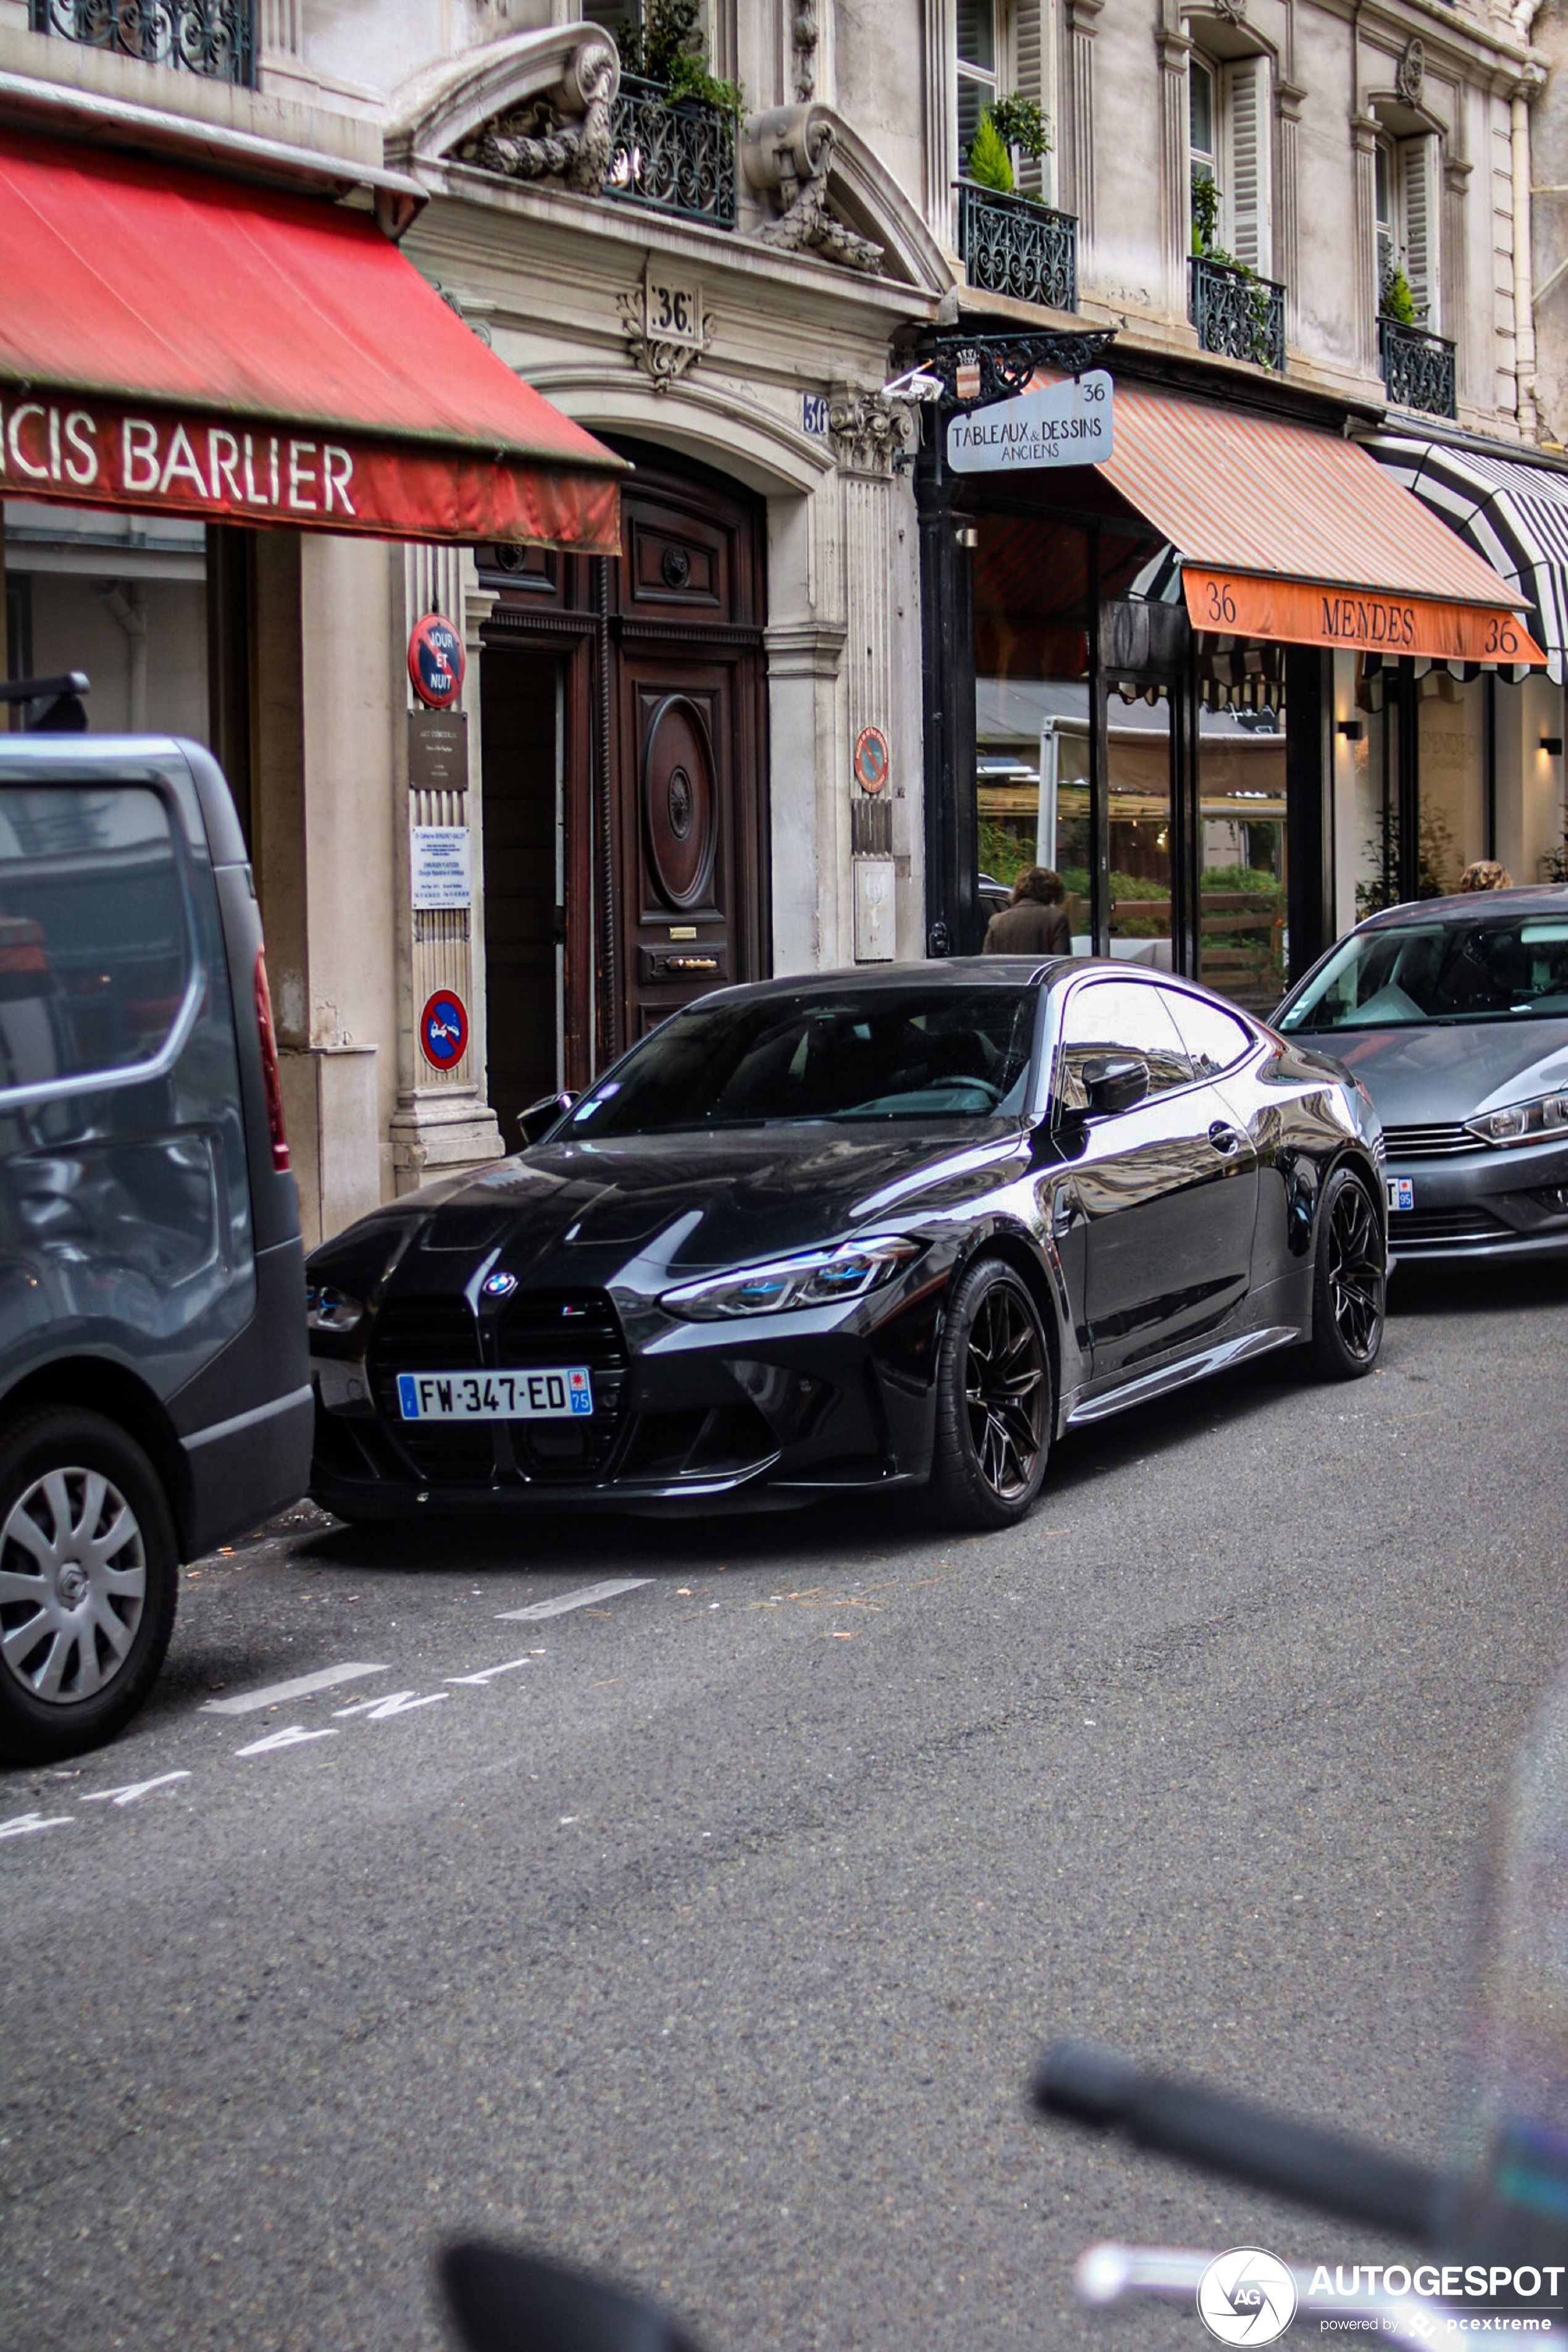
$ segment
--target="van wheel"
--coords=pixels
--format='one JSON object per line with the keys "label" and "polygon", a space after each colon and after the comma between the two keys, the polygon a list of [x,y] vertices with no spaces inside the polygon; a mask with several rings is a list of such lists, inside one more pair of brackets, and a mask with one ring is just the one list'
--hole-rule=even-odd
{"label": "van wheel", "polygon": [[113,1737],[145,1698],[161,1666],[173,1628],[177,1594],[178,1549],[172,1517],[160,1480],[141,1446],[99,1413],[52,1406],[23,1420],[0,1444],[0,1759],[32,1765],[79,1752]]}
{"label": "van wheel", "polygon": [[1343,1380],[1363,1377],[1376,1366],[1384,1334],[1386,1281],[1386,1254],[1377,1213],[1364,1181],[1350,1169],[1342,1167],[1331,1173],[1320,1203],[1313,1282],[1313,1320],[1310,1351],[1318,1370],[1327,1378]]}
{"label": "van wheel", "polygon": [[936,1424],[931,1478],[952,1523],[977,1530],[1017,1524],[1032,1507],[1043,1482],[1051,1437],[1051,1386],[1047,1342],[1037,1307],[1023,1279],[1005,1263],[988,1257],[971,1266],[960,1279],[949,1302],[937,1372]]}

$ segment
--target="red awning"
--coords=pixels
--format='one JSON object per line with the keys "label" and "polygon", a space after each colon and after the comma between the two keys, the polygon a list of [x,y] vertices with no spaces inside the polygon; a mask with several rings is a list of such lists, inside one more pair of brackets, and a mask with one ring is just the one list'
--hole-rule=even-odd
{"label": "red awning", "polygon": [[365,215],[333,205],[53,140],[3,133],[0,148],[0,492],[411,540],[525,541],[602,554],[617,551],[620,459],[543,399],[482,343]]}

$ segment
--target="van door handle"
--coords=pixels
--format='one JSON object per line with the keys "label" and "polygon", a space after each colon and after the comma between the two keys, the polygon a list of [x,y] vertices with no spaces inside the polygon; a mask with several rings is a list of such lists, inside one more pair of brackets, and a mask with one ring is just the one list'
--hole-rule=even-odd
{"label": "van door handle", "polygon": [[1210,1141],[1215,1150],[1224,1157],[1230,1158],[1247,1148],[1247,1139],[1237,1129],[1221,1121],[1215,1121],[1209,1126],[1208,1133]]}

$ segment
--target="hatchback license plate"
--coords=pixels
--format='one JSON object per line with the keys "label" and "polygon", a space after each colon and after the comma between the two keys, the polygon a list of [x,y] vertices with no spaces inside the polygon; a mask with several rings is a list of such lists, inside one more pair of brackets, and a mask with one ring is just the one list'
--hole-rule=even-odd
{"label": "hatchback license plate", "polygon": [[501,1419],[565,1418],[591,1414],[594,1408],[589,1368],[562,1367],[536,1370],[522,1369],[505,1371],[398,1373],[397,1383],[400,1414],[405,1421],[489,1421]]}
{"label": "hatchback license plate", "polygon": [[1392,1213],[1413,1211],[1414,1207],[1414,1181],[1408,1178],[1399,1177],[1386,1179],[1388,1210]]}

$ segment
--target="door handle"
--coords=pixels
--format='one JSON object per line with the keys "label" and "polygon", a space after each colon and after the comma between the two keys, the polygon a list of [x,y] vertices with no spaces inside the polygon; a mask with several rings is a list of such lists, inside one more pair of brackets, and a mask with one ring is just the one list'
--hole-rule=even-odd
{"label": "door handle", "polygon": [[1247,1148],[1247,1139],[1237,1130],[1220,1120],[1210,1124],[1208,1134],[1212,1147],[1224,1157],[1232,1157]]}

